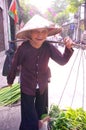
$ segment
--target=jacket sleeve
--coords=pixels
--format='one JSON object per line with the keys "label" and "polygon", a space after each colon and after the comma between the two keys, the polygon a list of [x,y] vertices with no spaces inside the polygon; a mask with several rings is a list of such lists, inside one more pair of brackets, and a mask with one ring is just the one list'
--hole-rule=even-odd
{"label": "jacket sleeve", "polygon": [[72,49],[73,48],[69,49],[65,47],[63,55],[57,48],[56,48],[52,45],[50,45],[50,54],[52,59],[56,62],[61,65],[65,65],[69,60],[72,55],[74,50]]}
{"label": "jacket sleeve", "polygon": [[13,58],[11,67],[9,73],[7,77],[7,83],[9,84],[13,84],[13,82],[16,76],[16,72],[17,73],[22,61],[23,55],[22,51],[22,47],[20,46],[15,53]]}

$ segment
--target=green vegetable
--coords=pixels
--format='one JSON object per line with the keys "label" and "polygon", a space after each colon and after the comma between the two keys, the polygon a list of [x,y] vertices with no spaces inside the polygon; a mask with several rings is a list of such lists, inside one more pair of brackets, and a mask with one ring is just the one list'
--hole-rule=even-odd
{"label": "green vegetable", "polygon": [[18,101],[19,99],[20,101],[20,86],[17,82],[16,84],[13,84],[12,87],[8,86],[0,89],[0,106],[6,106],[14,103]]}
{"label": "green vegetable", "polygon": [[52,105],[50,110],[49,115],[51,117],[51,121],[49,123],[51,130],[86,130],[86,111],[83,110],[83,108],[71,109],[73,108],[67,108],[67,109],[66,111],[62,110],[56,105]]}

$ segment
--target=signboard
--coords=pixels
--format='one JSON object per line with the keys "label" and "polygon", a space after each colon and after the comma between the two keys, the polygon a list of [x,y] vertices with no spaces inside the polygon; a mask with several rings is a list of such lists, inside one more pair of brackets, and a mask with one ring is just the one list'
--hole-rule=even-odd
{"label": "signboard", "polygon": [[74,30],[75,26],[74,22],[73,24],[72,22],[70,25],[70,30]]}

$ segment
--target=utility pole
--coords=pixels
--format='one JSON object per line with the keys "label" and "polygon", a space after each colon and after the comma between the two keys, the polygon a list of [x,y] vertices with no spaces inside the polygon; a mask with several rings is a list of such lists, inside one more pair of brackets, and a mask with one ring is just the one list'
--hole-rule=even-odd
{"label": "utility pole", "polygon": [[84,30],[86,30],[86,0],[85,0],[84,7]]}
{"label": "utility pole", "polygon": [[78,14],[76,15],[78,15],[77,19],[77,23],[76,36],[76,41],[80,41],[80,21],[81,15],[80,17],[81,11],[81,7],[80,5],[78,9]]}

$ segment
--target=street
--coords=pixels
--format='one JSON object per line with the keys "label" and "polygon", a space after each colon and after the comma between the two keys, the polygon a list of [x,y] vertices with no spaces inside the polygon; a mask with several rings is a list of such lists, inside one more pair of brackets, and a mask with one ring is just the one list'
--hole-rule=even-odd
{"label": "street", "polygon": [[[83,91],[83,89],[85,86],[85,81],[83,86],[83,80],[82,61],[80,66],[79,62],[78,64],[81,54],[82,53],[78,54],[78,55],[77,54],[77,51],[75,51],[72,57],[68,63],[65,66],[61,66],[57,64],[51,60],[50,59],[49,66],[51,69],[51,82],[49,84],[49,109],[52,103],[53,104],[59,105],[60,108],[65,109],[68,107],[77,108],[83,107],[86,111],[86,104],[85,106],[86,98],[86,90]],[[20,121],[20,105],[19,103],[16,107],[16,105],[12,107],[13,106],[7,107],[0,107],[0,130],[18,130]],[[0,66],[1,64],[0,71],[0,79],[1,77],[0,87],[6,86],[7,85],[6,81],[6,77],[2,76],[2,70],[3,64],[5,57],[4,52],[0,54]],[[79,57],[77,57],[75,61],[76,54]],[[84,93],[84,97],[83,99],[83,95]],[[17,78],[16,81],[14,82],[17,82]],[[85,65],[85,62],[84,63]],[[84,75],[85,77],[85,74]]]}

